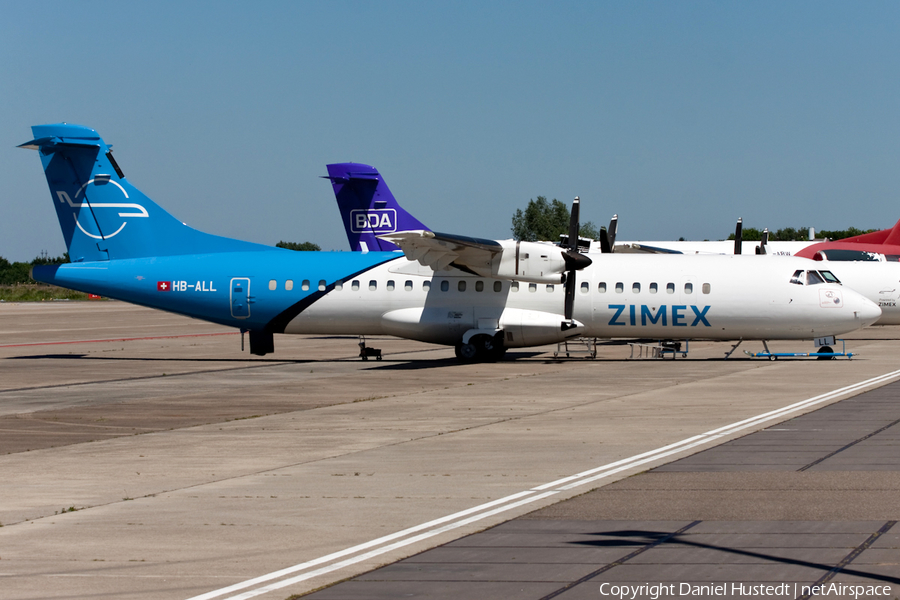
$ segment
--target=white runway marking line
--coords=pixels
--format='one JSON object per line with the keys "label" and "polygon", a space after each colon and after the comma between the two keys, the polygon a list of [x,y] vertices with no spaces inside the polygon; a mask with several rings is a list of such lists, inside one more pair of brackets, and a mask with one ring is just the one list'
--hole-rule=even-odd
{"label": "white runway marking line", "polygon": [[[229,597],[225,600],[244,600],[289,586],[369,559],[440,534],[604,478],[626,470],[707,444],[741,431],[836,398],[843,395],[860,392],[866,388],[885,383],[900,376],[900,369],[880,376],[841,388],[765,413],[656,449],[545,484],[437,519],[306,562],[187,599],[190,600],[209,600],[303,571],[307,572]],[[307,570],[326,564],[315,570]]]}

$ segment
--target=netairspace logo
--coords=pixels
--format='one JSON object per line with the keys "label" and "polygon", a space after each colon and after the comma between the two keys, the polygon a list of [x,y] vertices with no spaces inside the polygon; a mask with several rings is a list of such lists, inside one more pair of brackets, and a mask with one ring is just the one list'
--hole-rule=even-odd
{"label": "netairspace logo", "polygon": [[828,596],[857,599],[884,596],[890,596],[892,592],[890,585],[867,585],[832,583],[817,585],[807,585],[796,583],[762,584],[729,583],[713,584],[665,583],[634,585],[621,585],[602,583],[599,591],[602,596],[633,600],[639,597],[654,600],[667,597],[740,597],[744,596],[761,597],[778,597],[791,598],[815,596]]}

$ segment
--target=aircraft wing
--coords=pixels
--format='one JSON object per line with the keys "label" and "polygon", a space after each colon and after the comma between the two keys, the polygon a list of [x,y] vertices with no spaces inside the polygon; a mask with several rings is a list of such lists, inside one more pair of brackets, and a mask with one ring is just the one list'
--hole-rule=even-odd
{"label": "aircraft wing", "polygon": [[451,265],[464,270],[481,271],[490,270],[492,261],[505,250],[500,243],[494,240],[468,237],[425,230],[415,230],[385,234],[377,237],[399,246],[408,259],[416,261],[437,271],[444,270]]}
{"label": "aircraft wing", "polygon": [[637,243],[631,243],[627,244],[622,244],[616,247],[619,252],[645,253],[664,254],[683,254],[683,252],[676,250]]}

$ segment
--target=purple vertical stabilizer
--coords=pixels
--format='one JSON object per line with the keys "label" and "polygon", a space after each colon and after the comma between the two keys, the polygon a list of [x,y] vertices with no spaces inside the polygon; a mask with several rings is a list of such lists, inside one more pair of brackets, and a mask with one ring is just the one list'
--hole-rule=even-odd
{"label": "purple vertical stabilizer", "polygon": [[373,166],[357,163],[327,164],[328,177],[331,181],[352,251],[391,251],[400,249],[395,245],[375,236],[399,231],[422,230],[429,229],[402,208],[397,202],[379,173]]}

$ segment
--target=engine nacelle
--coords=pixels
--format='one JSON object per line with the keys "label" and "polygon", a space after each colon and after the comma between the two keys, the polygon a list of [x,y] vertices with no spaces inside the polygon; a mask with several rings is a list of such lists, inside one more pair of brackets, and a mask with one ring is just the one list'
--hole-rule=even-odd
{"label": "engine nacelle", "polygon": [[577,320],[567,321],[562,314],[514,308],[504,308],[499,318],[474,318],[472,311],[455,311],[442,307],[412,307],[391,311],[382,315],[382,327],[385,334],[432,343],[451,345],[469,341],[473,336],[484,334],[492,336],[502,330],[505,347],[516,348],[556,343],[584,334],[585,326]]}
{"label": "engine nacelle", "polygon": [[578,321],[573,320],[567,321],[563,315],[531,310],[508,308],[503,311],[499,324],[504,333],[504,343],[507,348],[534,346],[556,343],[582,335],[586,327]]}
{"label": "engine nacelle", "polygon": [[480,276],[534,283],[559,284],[564,281],[566,267],[561,248],[551,244],[531,242],[521,242],[513,240],[498,241],[503,250],[495,255],[488,266],[481,268],[473,268]]}

